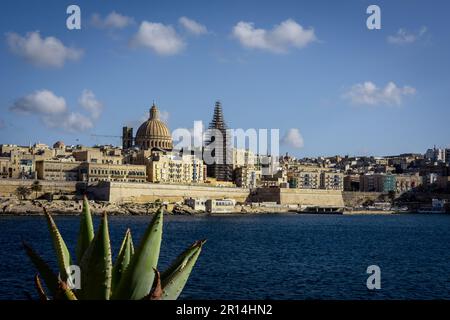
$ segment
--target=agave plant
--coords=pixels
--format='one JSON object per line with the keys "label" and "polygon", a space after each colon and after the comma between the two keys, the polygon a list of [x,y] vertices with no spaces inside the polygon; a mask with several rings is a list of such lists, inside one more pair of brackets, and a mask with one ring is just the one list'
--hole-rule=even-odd
{"label": "agave plant", "polygon": [[[86,299],[91,300],[107,300],[111,299],[130,300],[146,299],[151,300],[173,300],[177,299],[184,287],[200,253],[205,240],[197,241],[180,254],[170,266],[161,275],[157,268],[162,236],[163,216],[163,208],[159,209],[152,219],[138,247],[134,249],[131,233],[129,228],[126,232],[114,265],[112,259],[107,214],[103,215],[96,234],[95,235],[88,199],[84,197],[78,238],[76,250],[76,260],[81,272],[81,289],[71,289],[71,278],[68,273],[73,262],[68,249],[52,217],[44,208],[44,212],[57,258],[59,275],[55,274],[49,266],[27,243],[23,243],[25,250],[38,272],[33,279],[40,299],[45,300],[53,299],[72,300]],[[42,278],[49,295],[42,284],[41,277]]]}

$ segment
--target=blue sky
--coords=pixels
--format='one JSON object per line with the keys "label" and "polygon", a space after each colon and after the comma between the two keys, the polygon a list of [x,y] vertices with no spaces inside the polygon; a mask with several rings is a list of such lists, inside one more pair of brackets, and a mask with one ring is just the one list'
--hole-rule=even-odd
{"label": "blue sky", "polygon": [[[50,144],[59,139],[69,144],[119,143],[119,138],[93,138],[92,134],[120,136],[122,125],[138,125],[155,99],[171,129],[191,128],[195,119],[210,122],[215,101],[221,99],[227,124],[233,128],[279,128],[283,143],[280,150],[299,156],[340,155],[384,155],[405,152],[423,152],[432,145],[449,146],[450,92],[450,27],[446,21],[450,4],[446,1],[230,1],[54,1],[2,1],[0,9],[0,143],[30,144],[38,141]],[[67,30],[66,25],[66,7],[72,3],[80,6],[82,20],[82,30]],[[381,30],[368,30],[366,9],[372,3],[381,7]],[[190,29],[180,21],[181,16],[198,28]],[[56,49],[50,44],[57,41]]]}

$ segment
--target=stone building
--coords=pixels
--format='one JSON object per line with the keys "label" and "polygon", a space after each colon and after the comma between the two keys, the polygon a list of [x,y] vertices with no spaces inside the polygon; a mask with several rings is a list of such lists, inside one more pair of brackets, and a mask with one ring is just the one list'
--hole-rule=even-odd
{"label": "stone building", "polygon": [[74,150],[72,154],[76,161],[92,163],[105,164],[110,164],[121,165],[123,162],[123,158],[121,149],[110,146],[101,146],[99,147],[81,147]]}
{"label": "stone building", "polygon": [[10,164],[10,158],[8,157],[0,157],[0,178],[5,179],[12,178],[13,171],[12,173],[12,171],[13,169]]}
{"label": "stone building", "polygon": [[344,176],[342,173],[334,172],[329,172],[323,171],[322,173],[321,171],[320,184],[320,189],[333,190],[344,190]]}
{"label": "stone building", "polygon": [[[54,158],[57,154],[56,149],[52,149],[47,145],[38,143],[32,146],[21,146],[4,144],[0,146],[0,155],[3,159],[2,161],[3,165],[1,170],[6,170],[9,174],[2,173],[2,178],[19,179],[36,179],[36,171],[35,162],[41,160],[48,160]],[[8,164],[6,164],[6,159],[8,159]]]}
{"label": "stone building", "polygon": [[355,192],[360,190],[360,175],[356,174],[352,174],[354,175],[346,175],[344,178],[344,191],[350,191]]}
{"label": "stone building", "polygon": [[99,163],[83,163],[80,168],[81,180],[89,182],[105,181],[118,182],[136,182],[143,183],[147,181],[146,166],[142,165],[119,164]]}
{"label": "stone building", "polygon": [[423,182],[422,184],[423,178],[418,175],[420,174],[407,175],[409,174],[404,174],[400,175],[396,175],[396,191],[397,193],[401,193],[409,191],[423,184]]}
{"label": "stone building", "polygon": [[255,166],[243,166],[235,169],[234,176],[235,174],[235,183],[237,187],[246,188],[251,188],[249,189],[255,188],[261,184],[262,174],[261,170],[256,168]]}
{"label": "stone building", "polygon": [[236,200],[234,199],[209,199],[205,201],[206,212],[211,213],[230,213],[235,211]]}
{"label": "stone building", "polygon": [[148,181],[158,183],[176,183],[180,184],[203,183],[206,179],[206,168],[202,160],[193,155],[180,155],[172,153],[154,152],[152,155],[145,159],[145,163],[147,168]]}
{"label": "stone building", "polygon": [[290,178],[290,184],[293,188],[304,189],[320,189],[320,172],[316,171],[301,171],[303,172],[299,172],[294,176]]}
{"label": "stone building", "polygon": [[36,166],[37,178],[41,180],[58,181],[80,181],[81,169],[81,162],[75,161],[46,160],[36,160]]}
{"label": "stone building", "polygon": [[396,176],[391,174],[366,174],[360,176],[360,192],[385,192],[396,191]]}

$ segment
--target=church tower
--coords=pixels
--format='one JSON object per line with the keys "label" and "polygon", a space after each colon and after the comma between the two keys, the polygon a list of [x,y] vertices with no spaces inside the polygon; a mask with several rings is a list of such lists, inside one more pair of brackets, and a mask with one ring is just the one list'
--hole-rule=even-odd
{"label": "church tower", "polygon": [[[209,129],[215,129],[221,133],[222,139],[222,147],[212,149],[211,155],[219,159],[218,163],[207,164],[207,175],[220,181],[233,181],[232,149],[232,144],[231,137],[228,136],[227,131],[227,126],[224,120],[222,107],[221,103],[217,100],[214,110],[213,118],[209,125]],[[211,146],[217,137],[212,134],[211,131],[206,136],[205,147]]]}

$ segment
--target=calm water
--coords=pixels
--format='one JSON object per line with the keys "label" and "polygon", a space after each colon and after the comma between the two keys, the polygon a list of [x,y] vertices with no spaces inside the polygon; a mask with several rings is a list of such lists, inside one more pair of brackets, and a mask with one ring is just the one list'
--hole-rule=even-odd
{"label": "calm water", "polygon": [[[438,215],[431,216],[411,215],[389,216],[268,215],[264,216],[187,217],[166,217],[160,263],[161,270],[188,245],[197,239],[208,238],[207,244],[182,295],[183,299],[450,299],[450,216]],[[34,272],[21,247],[20,240],[25,239],[50,262],[54,259],[44,217],[0,217],[0,299],[24,299],[24,291],[34,292],[32,279]],[[126,228],[130,226],[136,244],[150,219],[149,217],[110,217],[110,224],[113,249],[116,254]],[[69,247],[73,251],[78,229],[78,217],[56,217],[56,221]],[[366,267],[373,264],[381,267],[382,290],[370,292],[366,287]]]}

